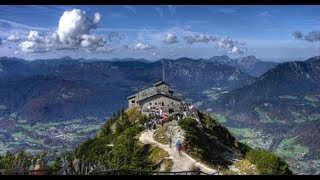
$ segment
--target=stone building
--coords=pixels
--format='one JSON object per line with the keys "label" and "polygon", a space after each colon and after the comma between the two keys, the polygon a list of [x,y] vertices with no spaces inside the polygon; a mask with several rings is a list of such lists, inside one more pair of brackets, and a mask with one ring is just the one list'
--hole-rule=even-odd
{"label": "stone building", "polygon": [[170,90],[169,87],[170,85],[164,81],[159,81],[153,85],[153,87],[148,88],[128,97],[128,102],[129,108],[137,106],[143,113],[143,110],[150,108],[164,108],[169,110],[170,111],[174,111],[179,110],[180,105],[182,100],[178,98],[173,95],[174,91]]}

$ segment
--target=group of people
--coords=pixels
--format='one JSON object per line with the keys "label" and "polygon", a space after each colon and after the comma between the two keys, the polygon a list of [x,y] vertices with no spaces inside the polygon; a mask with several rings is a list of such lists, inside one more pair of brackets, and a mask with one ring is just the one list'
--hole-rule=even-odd
{"label": "group of people", "polygon": [[77,156],[73,161],[71,160],[66,156],[64,158],[62,157],[61,159],[60,174],[65,175],[87,175],[94,171],[95,170],[106,170],[104,166],[100,165],[101,164],[95,165],[86,163],[78,158]]}

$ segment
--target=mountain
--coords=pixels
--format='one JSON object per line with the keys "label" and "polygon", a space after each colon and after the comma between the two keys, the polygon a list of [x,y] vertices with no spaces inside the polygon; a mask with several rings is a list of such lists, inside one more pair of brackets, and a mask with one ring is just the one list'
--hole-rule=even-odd
{"label": "mountain", "polygon": [[[254,133],[262,133],[262,139],[269,140],[261,145],[265,148],[278,153],[292,162],[298,161],[299,163],[292,164],[293,169],[298,172],[311,173],[316,173],[319,166],[320,152],[319,150],[320,142],[315,140],[320,138],[319,134],[320,116],[320,61],[319,56],[306,61],[290,62],[283,63],[268,71],[261,76],[253,83],[222,95],[210,104],[203,105],[202,108],[207,108],[212,107],[215,111],[225,115],[227,121],[225,124],[230,127],[244,130],[253,134],[249,135],[242,135],[244,139],[248,140],[254,137]],[[312,160],[316,162],[306,168],[305,162]],[[253,144],[257,142],[250,140]]]}
{"label": "mountain", "polygon": [[215,56],[207,60],[211,61],[216,62],[234,67],[238,68],[242,71],[252,76],[257,77],[258,77],[270,69],[276,66],[278,64],[274,62],[268,62],[259,60],[254,56],[250,55],[252,56],[241,57],[236,59],[232,59],[225,55],[221,56]]}
{"label": "mountain", "polygon": [[[214,118],[197,110],[198,119],[186,118],[177,121],[174,117],[170,117],[163,126],[158,127],[156,131],[146,129],[143,124],[149,120],[134,107],[109,119],[98,133],[96,137],[83,143],[73,151],[69,153],[69,157],[82,157],[85,163],[96,164],[101,164],[108,169],[124,169],[128,170],[132,169],[143,172],[149,170],[161,172],[196,171],[212,174],[218,171],[222,174],[290,174],[292,173],[288,166],[281,158],[262,150],[254,149],[244,144],[237,141],[226,128],[222,127]],[[183,145],[183,154],[179,155],[176,151],[174,146],[170,147],[170,139],[175,142],[179,139]],[[190,157],[186,158],[187,153]]]}
{"label": "mountain", "polygon": [[126,62],[131,61],[137,61],[142,62],[149,63],[151,62],[147,60],[142,58],[138,59],[132,58],[126,58],[122,59],[116,58],[112,58],[114,59],[109,60],[113,62],[118,61],[122,61]]}
{"label": "mountain", "polygon": [[[162,65],[165,69],[166,81],[172,84],[174,89],[178,90],[185,96],[191,93],[196,93],[192,98],[194,100],[201,100],[202,96],[202,91],[212,87],[223,87],[227,89],[233,89],[252,82],[255,79],[232,67],[202,60],[196,60],[184,58],[176,60],[170,60],[166,59],[151,63],[147,63],[136,61],[118,61],[114,62],[100,61],[70,60],[69,58],[63,58],[56,60],[17,61],[10,59],[0,61],[2,71],[0,73],[1,80],[0,83],[1,89],[0,100],[0,104],[7,108],[0,112],[3,116],[9,115],[16,112],[23,118],[37,120],[56,120],[58,111],[60,119],[81,118],[86,117],[89,115],[100,118],[110,115],[110,114],[99,113],[102,107],[114,111],[122,107],[126,107],[126,97],[136,92],[140,89],[146,88],[161,78],[162,74]],[[113,102],[116,98],[119,103]],[[85,108],[80,110],[81,105]]]}

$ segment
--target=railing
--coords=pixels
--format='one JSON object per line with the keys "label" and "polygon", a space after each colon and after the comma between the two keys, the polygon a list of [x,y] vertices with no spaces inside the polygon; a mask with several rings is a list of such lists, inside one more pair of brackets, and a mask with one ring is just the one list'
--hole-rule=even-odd
{"label": "railing", "polygon": [[1,169],[0,171],[0,175],[60,175],[59,170],[30,170],[32,171],[28,170],[5,170]]}
{"label": "railing", "polygon": [[214,174],[209,174],[197,171],[189,171],[171,172],[167,172],[149,171],[145,171],[131,170],[117,169],[115,170],[100,171],[94,172],[92,172],[88,175],[219,175],[219,172],[213,173]]}

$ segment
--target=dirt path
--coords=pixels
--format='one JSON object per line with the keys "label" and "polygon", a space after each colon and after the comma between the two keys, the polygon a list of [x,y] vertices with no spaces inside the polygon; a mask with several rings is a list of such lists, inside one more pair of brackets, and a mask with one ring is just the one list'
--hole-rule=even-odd
{"label": "dirt path", "polygon": [[217,171],[206,166],[198,162],[194,159],[183,152],[182,152],[180,156],[177,150],[176,150],[174,146],[171,148],[167,145],[162,144],[154,140],[153,135],[153,134],[155,130],[150,130],[143,132],[139,138],[140,141],[145,144],[150,144],[158,147],[161,148],[169,153],[170,157],[171,160],[172,158],[173,163],[172,172],[187,171],[192,171],[196,168],[200,169],[200,171],[208,174],[212,174],[217,172]]}

